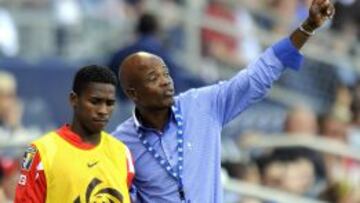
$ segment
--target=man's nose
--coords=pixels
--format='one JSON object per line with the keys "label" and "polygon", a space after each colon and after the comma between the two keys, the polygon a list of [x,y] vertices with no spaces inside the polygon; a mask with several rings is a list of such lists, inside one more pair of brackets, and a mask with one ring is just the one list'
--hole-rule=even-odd
{"label": "man's nose", "polygon": [[172,80],[170,76],[162,76],[161,81],[161,85],[165,86],[166,84],[166,86],[171,84],[172,82]]}
{"label": "man's nose", "polygon": [[105,115],[109,114],[109,110],[108,106],[104,103],[102,105],[101,103],[97,109],[97,113],[104,115]]}

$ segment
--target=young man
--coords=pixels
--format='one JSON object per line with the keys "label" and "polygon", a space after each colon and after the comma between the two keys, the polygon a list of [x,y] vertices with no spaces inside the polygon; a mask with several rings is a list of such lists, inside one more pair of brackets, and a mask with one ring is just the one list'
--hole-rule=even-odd
{"label": "young man", "polygon": [[109,68],[92,65],[83,68],[77,72],[70,95],[70,102],[73,109],[73,119],[71,124],[66,124],[60,128],[47,134],[34,142],[26,151],[23,159],[21,173],[16,191],[15,203],[71,202],[78,203],[103,202],[130,203],[128,191],[134,173],[134,169],[130,153],[125,145],[102,130],[110,119],[115,103],[116,77]]}
{"label": "young man", "polygon": [[144,52],[135,53],[127,57],[120,67],[119,76],[123,90],[136,106],[133,116],[119,126],[113,134],[125,142],[132,152],[135,162],[136,175],[134,181],[137,190],[136,194],[137,202],[158,203],[180,202],[203,203],[217,203],[222,202],[222,192],[220,176],[220,136],[223,126],[237,116],[248,106],[264,97],[271,85],[287,67],[298,69],[301,63],[302,57],[299,50],[318,27],[334,14],[334,8],[329,0],[314,0],[311,6],[308,19],[296,30],[290,36],[275,44],[264,52],[259,59],[228,81],[198,89],[194,89],[174,97],[174,86],[164,61],[157,56]]}

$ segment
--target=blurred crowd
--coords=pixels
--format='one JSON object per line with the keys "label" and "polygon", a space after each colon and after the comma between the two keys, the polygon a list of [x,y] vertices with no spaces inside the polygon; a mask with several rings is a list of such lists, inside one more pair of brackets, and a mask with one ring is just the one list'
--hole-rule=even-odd
{"label": "blurred crowd", "polygon": [[[20,151],[31,140],[55,126],[61,125],[69,116],[69,111],[64,103],[70,86],[63,81],[54,81],[61,78],[71,78],[75,69],[85,64],[94,63],[106,65],[116,73],[121,62],[128,54],[142,50],[157,54],[164,59],[175,81],[177,92],[212,83],[229,77],[258,57],[266,46],[295,29],[306,17],[310,0],[269,0],[261,1],[239,0],[209,0],[195,1],[173,0],[4,0],[0,2],[0,202],[11,201],[19,167]],[[302,71],[286,73],[276,85],[282,91],[253,106],[224,131],[224,139],[229,140],[242,155],[240,159],[228,158],[237,154],[226,155],[223,166],[232,178],[283,191],[290,194],[338,203],[360,203],[360,60],[360,0],[337,0],[336,13],[332,21],[321,29],[327,30],[316,36],[305,51],[306,59]],[[117,124],[132,112],[132,106],[119,90],[119,105],[112,119]],[[230,192],[225,195],[225,203],[268,202],[243,194],[234,194]],[[283,145],[275,143],[275,137],[286,141]],[[257,145],[262,141],[268,140],[266,147]],[[231,148],[225,142],[223,149]],[[110,122],[110,131],[114,127]]]}
{"label": "blurred crowd", "polygon": [[[239,136],[238,144],[243,149],[247,149],[248,156],[237,162],[225,162],[224,167],[228,169],[230,175],[239,179],[289,192],[289,193],[324,200],[330,202],[338,202],[355,203],[360,201],[360,158],[350,153],[359,153],[359,135],[358,111],[359,99],[357,94],[358,84],[352,92],[347,88],[342,87],[338,89],[335,101],[333,106],[329,111],[324,114],[317,115],[314,110],[307,106],[301,105],[295,106],[289,109],[283,123],[283,130],[276,133],[280,136],[270,135],[266,135],[267,132],[261,131],[248,131]],[[231,200],[231,202],[262,202],[252,199],[239,197],[241,199]],[[262,142],[273,142],[273,144],[263,146],[258,144]]]}

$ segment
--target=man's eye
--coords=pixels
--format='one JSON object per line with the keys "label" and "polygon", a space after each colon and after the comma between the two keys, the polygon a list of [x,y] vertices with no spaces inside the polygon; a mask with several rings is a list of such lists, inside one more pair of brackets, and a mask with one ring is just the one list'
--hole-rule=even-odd
{"label": "man's eye", "polygon": [[147,79],[150,81],[154,81],[158,78],[156,76],[152,76]]}
{"label": "man's eye", "polygon": [[95,105],[99,104],[99,100],[95,99],[96,100],[90,100],[90,103],[94,105]]}
{"label": "man's eye", "polygon": [[115,105],[115,101],[108,101],[106,102],[107,106],[114,106]]}

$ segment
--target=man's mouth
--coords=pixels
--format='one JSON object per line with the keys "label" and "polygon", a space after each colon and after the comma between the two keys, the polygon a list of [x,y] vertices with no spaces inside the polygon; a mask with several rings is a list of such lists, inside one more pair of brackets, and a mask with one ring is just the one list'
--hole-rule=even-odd
{"label": "man's mouth", "polygon": [[170,90],[166,90],[164,94],[166,94],[164,95],[169,97],[174,95],[174,90],[172,89],[168,89]]}
{"label": "man's mouth", "polygon": [[102,123],[106,124],[108,121],[108,119],[93,119],[94,122],[98,123]]}

